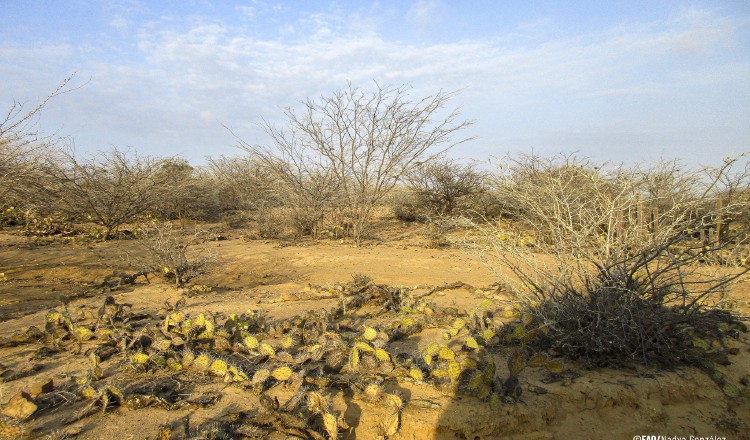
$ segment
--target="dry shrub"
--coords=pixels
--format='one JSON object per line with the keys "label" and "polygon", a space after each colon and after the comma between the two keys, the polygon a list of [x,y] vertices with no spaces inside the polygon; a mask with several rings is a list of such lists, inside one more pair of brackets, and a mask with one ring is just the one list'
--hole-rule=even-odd
{"label": "dry shrub", "polygon": [[643,186],[649,179],[625,169],[571,156],[548,158],[523,156],[508,159],[497,191],[519,209],[515,223],[474,223],[473,227],[484,237],[473,242],[474,248],[513,290],[520,307],[533,318],[536,328],[528,342],[531,347],[548,349],[592,367],[638,364],[665,367],[687,364],[703,366],[726,354],[723,335],[743,327],[737,317],[713,307],[731,282],[747,272],[747,267],[731,273],[716,271],[702,264],[706,259],[723,251],[745,234],[740,232],[718,239],[696,240],[691,232],[711,227],[710,221],[748,207],[739,203],[716,203],[723,192],[717,185],[719,178],[700,179],[697,172],[691,178],[670,180],[680,184],[658,194],[650,193]]}
{"label": "dry shrub", "polygon": [[431,218],[426,221],[422,235],[427,240],[426,247],[432,249],[437,249],[447,247],[451,245],[448,235],[455,225],[455,221],[448,218],[436,217],[438,218]]}
{"label": "dry shrub", "polygon": [[424,222],[427,218],[425,209],[420,199],[416,193],[412,191],[404,189],[393,195],[390,201],[392,211],[394,215],[398,220],[406,222]]}
{"label": "dry shrub", "polygon": [[257,228],[258,237],[265,239],[272,239],[279,238],[284,231],[287,221],[287,217],[282,209],[269,207],[260,207],[255,214],[255,220]]}
{"label": "dry shrub", "polygon": [[223,213],[222,217],[222,221],[228,228],[233,229],[243,229],[249,227],[251,220],[249,214],[245,211],[229,211]]}
{"label": "dry shrub", "polygon": [[460,211],[466,211],[465,201],[470,197],[482,193],[485,189],[487,178],[484,172],[480,172],[473,164],[461,164],[454,160],[440,157],[420,164],[409,171],[405,176],[410,188],[415,194],[419,204],[431,215],[448,216]]}
{"label": "dry shrub", "polygon": [[210,252],[203,250],[188,249],[192,246],[200,242],[204,231],[197,230],[187,236],[179,231],[170,223],[152,222],[140,227],[137,232],[139,242],[146,252],[144,257],[136,257],[128,255],[129,262],[134,265],[153,273],[158,273],[168,280],[174,281],[176,285],[181,286],[188,281],[198,275],[204,273],[213,256]]}
{"label": "dry shrub", "polygon": [[471,125],[472,121],[460,121],[458,111],[445,111],[449,101],[456,93],[439,92],[419,99],[410,98],[409,87],[389,87],[376,84],[371,92],[350,85],[346,88],[318,99],[307,99],[301,112],[288,107],[285,112],[288,127],[278,127],[264,120],[265,131],[272,139],[273,146],[254,146],[238,138],[240,145],[275,173],[277,178],[285,182],[289,191],[300,199],[310,202],[307,206],[329,208],[331,202],[344,208],[351,227],[351,236],[356,244],[360,245],[370,226],[374,209],[413,165],[427,160],[434,155],[433,151],[442,147],[446,149],[468,140],[453,141],[453,136],[461,130]]}

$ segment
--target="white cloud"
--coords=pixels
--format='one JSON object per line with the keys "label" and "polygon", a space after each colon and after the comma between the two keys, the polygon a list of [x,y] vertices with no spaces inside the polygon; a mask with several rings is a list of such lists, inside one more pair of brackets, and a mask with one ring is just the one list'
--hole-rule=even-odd
{"label": "white cloud", "polygon": [[256,14],[256,8],[251,6],[247,6],[239,5],[235,8],[246,18],[251,19],[255,18]]}
{"label": "white cloud", "polygon": [[[441,90],[465,89],[453,104],[463,106],[466,117],[479,119],[475,131],[481,137],[464,152],[483,156],[491,148],[502,150],[532,146],[596,151],[597,145],[674,148],[676,156],[687,150],[678,146],[682,143],[704,152],[710,139],[700,133],[717,132],[700,125],[701,111],[692,112],[676,123],[670,116],[692,105],[719,110],[725,103],[709,92],[716,89],[729,90],[739,102],[734,108],[741,114],[725,118],[730,121],[750,118],[747,107],[750,91],[748,62],[716,64],[716,50],[732,46],[739,32],[747,31],[743,22],[729,17],[691,10],[670,20],[523,46],[514,46],[489,40],[417,45],[390,40],[378,34],[374,25],[350,27],[351,18],[330,13],[310,15],[293,23],[292,36],[254,37],[219,21],[199,21],[187,26],[166,20],[140,29],[136,38],[146,64],[103,65],[89,64],[81,75],[93,77],[89,85],[60,101],[65,110],[56,116],[77,136],[99,149],[108,144],[133,145],[151,152],[183,152],[193,160],[209,154],[232,153],[233,140],[217,121],[230,125],[251,143],[265,140],[255,124],[262,116],[273,120],[281,115],[280,108],[345,86],[347,81],[369,88],[373,80],[394,85],[411,82],[416,96]],[[30,49],[0,44],[0,59],[14,60],[14,64],[0,63],[0,76],[23,84],[22,69],[42,72],[40,59],[53,53],[57,57],[72,56],[70,46],[53,46]],[[430,18],[438,6],[435,2],[418,1],[409,12],[414,20]],[[748,129],[736,128],[727,140],[727,148],[744,143],[750,150]],[[686,57],[694,61],[685,67],[678,67]],[[707,53],[711,61],[701,61]],[[672,109],[669,102],[680,103]]]}
{"label": "white cloud", "polygon": [[439,2],[436,0],[417,0],[408,11],[406,15],[408,19],[418,26],[427,26],[437,19],[437,14],[439,7]]}
{"label": "white cloud", "polygon": [[114,28],[121,31],[127,30],[133,22],[118,14],[116,14],[110,21],[110,25]]}

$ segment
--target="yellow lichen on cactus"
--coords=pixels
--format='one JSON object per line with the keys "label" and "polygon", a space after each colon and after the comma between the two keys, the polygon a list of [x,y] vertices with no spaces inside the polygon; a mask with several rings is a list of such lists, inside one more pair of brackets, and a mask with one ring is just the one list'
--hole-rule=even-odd
{"label": "yellow lichen on cactus", "polygon": [[495,337],[496,334],[495,333],[492,329],[486,329],[482,334],[482,338],[486,341],[488,341]]}
{"label": "yellow lichen on cactus", "polygon": [[180,371],[183,369],[183,365],[175,359],[173,358],[168,358],[166,362],[167,368],[168,368],[173,371]]}
{"label": "yellow lichen on cactus", "polygon": [[156,366],[161,368],[166,367],[166,358],[161,354],[156,353],[156,354],[151,355],[150,360]]}
{"label": "yellow lichen on cactus", "polygon": [[279,381],[285,381],[289,379],[292,375],[293,372],[290,368],[286,366],[282,366],[275,369],[271,374],[272,377]]}
{"label": "yellow lichen on cactus", "polygon": [[696,337],[692,339],[692,344],[694,347],[703,349],[707,351],[710,349],[709,343],[706,340]]}
{"label": "yellow lichen on cactus", "polygon": [[97,392],[92,386],[88,385],[82,387],[80,391],[83,397],[88,399],[92,399],[97,396]]}
{"label": "yellow lichen on cactus", "polygon": [[46,318],[46,322],[52,323],[56,323],[60,321],[61,315],[57,310],[52,310],[47,313]]}
{"label": "yellow lichen on cactus", "polygon": [[487,384],[486,383],[482,383],[478,389],[476,395],[478,398],[483,400],[489,398],[492,392],[492,391],[491,387]]}
{"label": "yellow lichen on cactus", "polygon": [[164,338],[157,341],[153,344],[154,348],[157,350],[162,351],[168,351],[172,344],[172,341],[168,339]]}
{"label": "yellow lichen on cactus", "polygon": [[183,322],[186,318],[186,316],[184,312],[178,311],[176,311],[169,314],[169,319],[170,323],[173,323],[178,324]]}
{"label": "yellow lichen on cactus", "polygon": [[449,374],[447,370],[443,369],[436,369],[431,371],[431,376],[440,379],[449,377]]}
{"label": "yellow lichen on cactus", "polygon": [[209,356],[205,354],[201,354],[195,358],[193,362],[193,366],[199,369],[208,369],[212,362]]}
{"label": "yellow lichen on cactus", "polygon": [[193,321],[193,325],[197,327],[201,327],[205,326],[206,322],[205,315],[201,312]]}
{"label": "yellow lichen on cactus", "polygon": [[480,386],[484,383],[484,374],[480,373],[476,374],[470,378],[468,385],[470,390],[478,390]]}
{"label": "yellow lichen on cactus", "polygon": [[94,338],[95,336],[92,330],[89,329],[85,327],[80,326],[75,328],[76,336],[79,339],[83,341],[87,341]]}
{"label": "yellow lichen on cactus", "polygon": [[524,313],[521,317],[521,320],[524,326],[528,326],[531,325],[534,319],[534,316],[528,313]]}
{"label": "yellow lichen on cactus", "polygon": [[409,371],[409,376],[415,380],[419,381],[423,381],[424,379],[423,374],[421,370],[416,368],[411,368]]}
{"label": "yellow lichen on cactus", "polygon": [[373,352],[374,350],[372,346],[364,342],[358,342],[354,344],[354,348],[360,350],[364,352]]}
{"label": "yellow lichen on cactus", "polygon": [[730,397],[731,398],[736,398],[740,397],[741,393],[738,387],[733,384],[729,382],[725,382],[723,386],[722,385],[722,390],[726,396]]}
{"label": "yellow lichen on cactus", "polygon": [[350,368],[357,368],[359,365],[360,361],[359,350],[355,347],[350,350],[349,359],[349,364]]}
{"label": "yellow lichen on cactus", "polygon": [[328,404],[326,400],[320,392],[311,391],[307,393],[307,407],[310,413],[315,414],[323,413],[328,410]]}
{"label": "yellow lichen on cactus", "polygon": [[453,381],[457,380],[460,376],[462,371],[461,366],[457,361],[451,361],[448,363],[447,370],[449,378]]}
{"label": "yellow lichen on cactus", "polygon": [[272,346],[266,343],[261,343],[258,350],[261,355],[268,356],[275,356],[275,351]]}
{"label": "yellow lichen on cactus", "polygon": [[374,328],[368,327],[367,326],[363,332],[363,338],[368,341],[370,341],[374,340],[377,336],[377,332]]}
{"label": "yellow lichen on cactus", "polygon": [[140,352],[137,353],[131,356],[131,360],[133,364],[140,365],[144,365],[148,362],[150,358],[147,354]]}
{"label": "yellow lichen on cactus", "polygon": [[440,349],[441,345],[435,342],[430,342],[426,347],[423,352],[428,355],[433,355],[437,353]]}
{"label": "yellow lichen on cactus", "polygon": [[338,425],[337,420],[335,416],[327,412],[322,414],[323,425],[327,435],[330,440],[336,440],[338,437]]}
{"label": "yellow lichen on cactus", "polygon": [[212,339],[215,335],[215,328],[214,323],[208,320],[205,320],[204,327],[204,331],[200,333],[197,337],[199,339]]}
{"label": "yellow lichen on cactus", "polygon": [[548,361],[545,365],[545,367],[549,372],[554,373],[561,373],[564,369],[564,364],[560,361]]}
{"label": "yellow lichen on cactus", "polygon": [[455,353],[453,350],[446,346],[445,346],[439,349],[438,356],[441,360],[454,360],[455,358]]}
{"label": "yellow lichen on cactus", "polygon": [[255,336],[249,335],[248,334],[243,340],[245,347],[251,350],[253,350],[258,349],[259,345],[259,341],[258,340]]}
{"label": "yellow lichen on cactus", "polygon": [[375,349],[374,353],[377,359],[384,362],[389,362],[391,359],[390,354],[385,350],[380,348],[376,348],[378,349]]}
{"label": "yellow lichen on cactus", "polygon": [[228,370],[228,366],[226,362],[222,360],[218,359],[214,361],[210,365],[209,369],[214,373],[219,374],[225,374]]}
{"label": "yellow lichen on cactus", "polygon": [[500,407],[501,402],[500,395],[497,393],[492,393],[490,397],[490,408],[495,411],[499,409]]}

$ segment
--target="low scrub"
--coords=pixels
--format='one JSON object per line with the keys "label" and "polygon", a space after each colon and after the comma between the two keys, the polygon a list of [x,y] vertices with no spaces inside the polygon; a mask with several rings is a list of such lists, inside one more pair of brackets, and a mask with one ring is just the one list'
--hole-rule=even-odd
{"label": "low scrub", "polygon": [[144,257],[127,256],[130,263],[149,272],[158,274],[180,286],[196,276],[204,272],[213,256],[207,251],[189,251],[189,248],[197,243],[203,235],[202,231],[196,231],[191,234],[184,234],[174,228],[171,223],[161,223],[153,222],[139,228],[137,234],[139,242],[145,251]]}
{"label": "low scrub", "polygon": [[514,291],[518,307],[525,313],[525,344],[535,349],[548,349],[563,357],[576,360],[588,367],[643,365],[661,368],[692,364],[713,373],[713,364],[727,362],[726,336],[734,336],[745,327],[739,317],[719,308],[730,284],[749,270],[743,267],[730,271],[703,264],[744,238],[744,230],[722,235],[707,232],[698,240],[693,231],[708,231],[716,219],[731,218],[732,214],[747,208],[747,204],[737,197],[729,204],[720,185],[722,175],[731,171],[731,166],[719,170],[708,180],[697,175],[671,180],[680,184],[657,195],[645,186],[655,176],[643,175],[573,157],[541,158],[532,155],[508,160],[507,174],[495,190],[518,209],[518,220],[512,223],[488,222],[471,224],[483,237],[470,244]]}

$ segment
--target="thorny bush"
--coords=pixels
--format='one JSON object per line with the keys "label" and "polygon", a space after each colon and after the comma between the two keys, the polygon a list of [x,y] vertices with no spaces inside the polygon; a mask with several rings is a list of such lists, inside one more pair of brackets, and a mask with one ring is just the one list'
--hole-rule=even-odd
{"label": "thorny bush", "polygon": [[[727,204],[718,176],[730,171],[733,160],[728,160],[723,169],[710,180],[680,179],[681,184],[657,197],[649,194],[644,187],[645,177],[622,168],[598,164],[572,156],[547,159],[534,156],[509,158],[496,190],[519,209],[518,221],[510,225],[500,222],[470,223],[484,237],[469,243],[514,291],[520,307],[534,319],[534,329],[527,341],[530,348],[547,349],[568,358],[578,360],[588,367],[621,366],[636,364],[666,368],[682,365],[696,365],[710,370],[714,362],[723,362],[727,352],[724,336],[745,328],[738,317],[716,307],[731,282],[747,272],[747,267],[732,271],[705,266],[706,257],[722,251],[743,237],[745,232],[737,231],[719,238],[710,231],[716,219],[747,208],[737,199]],[[700,240],[694,231],[705,231]]]}
{"label": "thorny bush", "polygon": [[171,223],[151,222],[139,228],[137,234],[139,242],[146,251],[146,256],[142,258],[128,256],[130,262],[150,272],[158,273],[180,286],[204,271],[213,257],[209,252],[203,251],[189,252],[189,247],[197,243],[202,234],[201,230],[184,237],[174,227]]}

